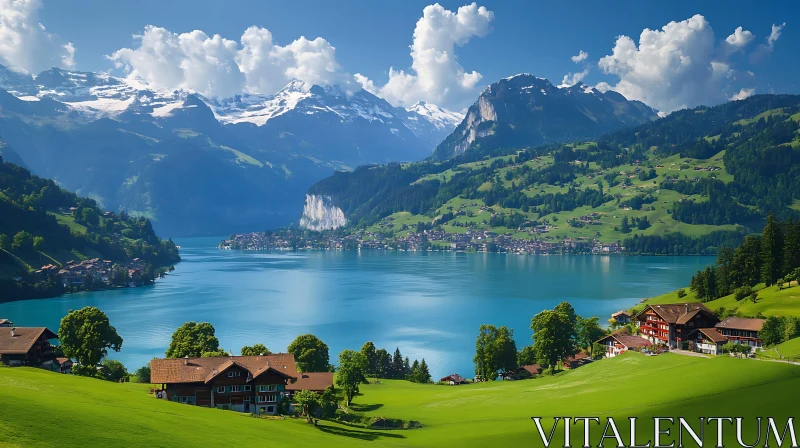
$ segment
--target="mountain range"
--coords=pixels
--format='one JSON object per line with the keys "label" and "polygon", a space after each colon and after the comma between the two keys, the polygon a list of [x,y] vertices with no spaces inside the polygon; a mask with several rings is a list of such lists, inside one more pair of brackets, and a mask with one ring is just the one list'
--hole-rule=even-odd
{"label": "mountain range", "polygon": [[229,98],[208,98],[190,91],[158,89],[136,79],[114,77],[107,74],[50,69],[35,76],[0,66],[0,136],[6,144],[0,151],[5,160],[30,168],[35,174],[54,179],[60,186],[96,200],[104,208],[148,216],[160,233],[168,235],[224,234],[234,231],[275,227],[296,221],[302,209],[302,197],[308,186],[339,169],[349,169],[362,164],[419,160],[429,156],[433,148],[453,130],[464,116],[422,101],[409,108],[396,107],[361,88],[350,92],[336,86],[312,85],[295,80],[273,95],[244,94]]}
{"label": "mountain range", "polygon": [[629,101],[619,93],[612,91],[602,92],[593,87],[580,83],[567,87],[554,85],[546,79],[527,74],[519,74],[493,83],[482,92],[477,100],[467,111],[466,116],[453,133],[438,145],[432,156],[434,160],[445,160],[463,153],[471,147],[523,149],[553,143],[589,139],[623,128],[640,125],[658,118],[657,112],[640,101]]}

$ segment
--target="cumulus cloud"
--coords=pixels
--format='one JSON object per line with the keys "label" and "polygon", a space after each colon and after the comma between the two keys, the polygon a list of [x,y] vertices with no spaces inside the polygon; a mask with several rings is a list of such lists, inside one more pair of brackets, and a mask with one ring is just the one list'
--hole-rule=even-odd
{"label": "cumulus cloud", "polygon": [[454,13],[438,4],[430,5],[424,8],[423,15],[418,21],[415,28],[411,48],[412,67],[410,72],[390,68],[388,82],[382,86],[376,85],[374,81],[360,74],[356,74],[355,78],[365,89],[381,96],[394,104],[407,105],[420,100],[428,101],[452,108],[462,108],[472,101],[476,93],[476,87],[482,76],[477,71],[468,72],[459,64],[455,55],[455,47],[465,45],[471,38],[485,36],[490,30],[494,14],[482,6],[474,3],[461,7]]}
{"label": "cumulus cloud", "polygon": [[573,73],[569,73],[563,77],[561,84],[558,87],[560,88],[569,87],[574,85],[582,81],[588,74],[590,70],[590,67],[588,67],[580,72]]}
{"label": "cumulus cloud", "polygon": [[732,101],[740,100],[745,99],[751,96],[755,93],[755,89],[753,88],[742,88],[740,91],[729,98]]}
{"label": "cumulus cloud", "polygon": [[698,14],[684,21],[668,23],[659,30],[644,29],[639,37],[638,45],[631,37],[618,36],[611,54],[600,59],[598,65],[604,73],[617,76],[617,84],[604,86],[618,92],[630,99],[639,100],[663,112],[670,112],[678,109],[705,104],[717,104],[729,98],[724,92],[730,90],[739,73],[733,68],[727,56],[746,47],[754,38],[753,34],[739,27],[723,41],[717,44],[714,33],[709,23],[703,16]]}
{"label": "cumulus cloud", "polygon": [[271,32],[265,28],[250,27],[243,34],[239,43],[216,35],[210,36],[199,30],[178,34],[159,27],[147,26],[142,34],[133,36],[138,44],[135,48],[123,48],[108,56],[117,66],[133,77],[141,78],[150,84],[160,88],[193,90],[208,96],[225,97],[244,92],[272,94],[294,78],[308,83],[325,85],[336,82],[336,76],[342,76],[335,60],[335,48],[322,38],[311,40],[302,37],[285,46],[276,45],[273,41]]}
{"label": "cumulus cloud", "polygon": [[60,37],[48,32],[39,21],[38,12],[42,5],[41,0],[0,0],[0,62],[28,72],[35,73],[54,67],[70,68],[75,65],[74,57],[75,49],[71,43],[63,41]]}
{"label": "cumulus cloud", "polygon": [[572,56],[571,59],[574,63],[578,63],[587,59],[589,54],[583,51],[584,50],[580,50],[578,55]]}
{"label": "cumulus cloud", "polygon": [[782,31],[786,24],[785,22],[780,25],[772,25],[770,34],[766,38],[766,43],[758,45],[751,55],[750,58],[751,63],[757,63],[764,59],[773,51],[775,43],[780,38]]}

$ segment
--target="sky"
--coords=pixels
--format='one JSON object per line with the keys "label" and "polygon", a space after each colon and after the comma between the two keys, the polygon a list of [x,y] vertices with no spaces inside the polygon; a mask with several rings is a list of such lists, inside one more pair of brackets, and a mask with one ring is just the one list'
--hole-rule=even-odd
{"label": "sky", "polygon": [[155,87],[190,89],[209,96],[230,96],[240,93],[274,93],[294,77],[313,84],[337,84],[351,91],[363,87],[395,104],[408,106],[421,99],[456,111],[468,107],[488,84],[523,71],[548,79],[556,85],[570,85],[579,82],[616,91],[665,112],[703,104],[715,104],[760,93],[800,93],[800,9],[792,1],[658,2],[625,1],[565,3],[504,0],[476,2],[382,1],[345,0],[338,2],[310,0],[276,1],[140,0],[136,2],[85,0],[0,0],[0,63],[35,73],[53,66],[142,78]]}

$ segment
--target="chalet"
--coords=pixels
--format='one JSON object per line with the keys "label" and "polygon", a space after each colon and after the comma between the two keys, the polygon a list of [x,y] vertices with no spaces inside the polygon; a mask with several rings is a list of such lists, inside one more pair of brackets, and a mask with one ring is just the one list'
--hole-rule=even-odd
{"label": "chalet", "polygon": [[722,353],[722,345],[728,342],[727,338],[716,330],[715,328],[701,328],[689,335],[689,341],[691,348],[695,351],[707,354],[717,355]]}
{"label": "chalet", "polygon": [[4,318],[0,318],[0,327],[11,327],[15,326],[12,324],[14,323],[9,320]]}
{"label": "chalet", "polygon": [[627,351],[632,350],[637,351],[653,345],[650,341],[642,337],[634,335],[631,335],[627,329],[623,329],[614,332],[597,341],[597,342],[605,347],[606,351],[605,356],[609,358],[617,356]]}
{"label": "chalet", "polygon": [[586,353],[580,352],[576,354],[563,360],[563,365],[564,369],[568,370],[576,368],[591,361],[590,356]]}
{"label": "chalet", "polygon": [[681,346],[683,342],[688,342],[688,336],[699,328],[711,328],[720,321],[708,308],[699,303],[681,303],[679,304],[650,305],[633,317],[638,321],[641,335],[655,344],[663,344],[676,349]]}
{"label": "chalet", "polygon": [[728,340],[734,342],[749,345],[753,351],[763,348],[763,341],[759,338],[758,333],[760,332],[765,321],[764,319],[729,317],[715,325],[716,330]]}
{"label": "chalet", "polygon": [[289,399],[295,391],[307,389],[319,392],[333,386],[333,373],[298,373],[293,354],[275,354],[258,356],[231,356],[204,358],[155,359],[151,361],[151,383],[162,385],[163,394],[168,400],[192,405],[263,414],[277,414],[281,400]]}
{"label": "chalet", "polygon": [[630,323],[632,315],[628,312],[623,310],[621,310],[617,312],[612,314],[611,316],[618,324],[623,325]]}
{"label": "chalet", "polygon": [[439,382],[451,385],[454,385],[465,384],[467,380],[456,373],[449,375],[440,379]]}
{"label": "chalet", "polygon": [[531,365],[521,366],[505,374],[503,378],[505,380],[517,380],[529,378],[537,376],[542,373],[542,367],[538,364],[533,364]]}
{"label": "chalet", "polygon": [[23,366],[42,367],[44,363],[55,360],[55,348],[50,344],[50,340],[57,338],[57,334],[44,327],[2,327],[0,331],[0,362],[12,366]]}

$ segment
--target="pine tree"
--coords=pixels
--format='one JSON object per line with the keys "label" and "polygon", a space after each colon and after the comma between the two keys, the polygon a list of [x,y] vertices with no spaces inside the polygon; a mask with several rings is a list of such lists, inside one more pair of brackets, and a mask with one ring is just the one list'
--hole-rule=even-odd
{"label": "pine tree", "polygon": [[767,219],[767,222],[762,232],[761,243],[761,257],[762,261],[761,280],[768,286],[773,285],[780,278],[784,260],[783,253],[783,242],[781,227],[776,221],[772,212],[770,212]]}
{"label": "pine tree", "polygon": [[423,358],[419,366],[418,382],[423,383],[427,383],[431,382],[431,375],[429,371],[428,365],[426,363],[425,359]]}
{"label": "pine tree", "polygon": [[411,367],[410,362],[408,357],[406,356],[404,360],[403,367],[403,376],[409,375],[411,372]]}
{"label": "pine tree", "polygon": [[800,267],[800,222],[794,220],[792,217],[785,225],[784,232],[784,247],[783,274],[790,274],[795,268]]}
{"label": "pine tree", "polygon": [[403,359],[398,347],[396,350],[392,358],[392,365],[391,378],[403,378],[404,374],[403,363]]}
{"label": "pine tree", "polygon": [[411,367],[411,372],[407,375],[407,379],[412,382],[420,382],[418,381],[419,375],[419,364],[418,360],[415,359]]}

